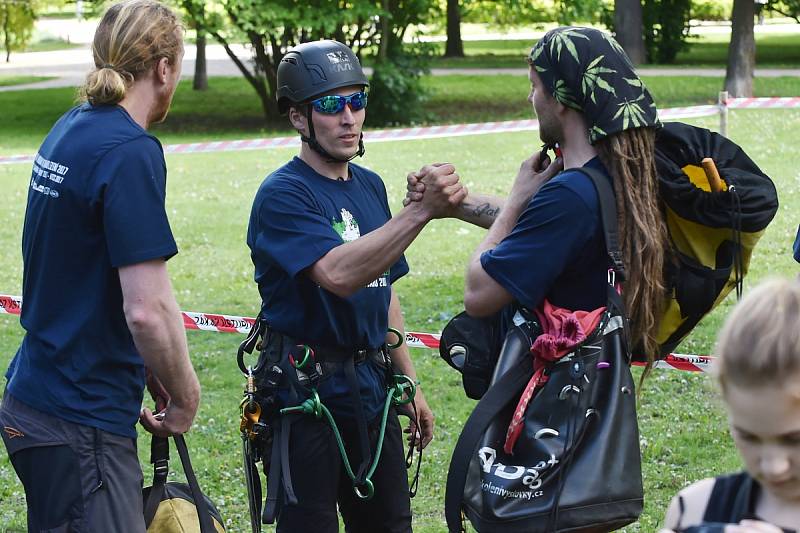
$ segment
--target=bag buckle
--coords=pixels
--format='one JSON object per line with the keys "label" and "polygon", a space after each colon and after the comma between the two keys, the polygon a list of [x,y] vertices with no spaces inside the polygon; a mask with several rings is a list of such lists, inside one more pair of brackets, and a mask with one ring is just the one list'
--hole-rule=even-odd
{"label": "bag buckle", "polygon": [[166,477],[169,471],[169,463],[167,459],[159,459],[154,463],[154,476],[162,476]]}

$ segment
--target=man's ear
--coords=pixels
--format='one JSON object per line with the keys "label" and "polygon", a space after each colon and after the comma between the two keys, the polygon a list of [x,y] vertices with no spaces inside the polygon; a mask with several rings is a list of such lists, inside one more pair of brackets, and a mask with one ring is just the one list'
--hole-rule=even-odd
{"label": "man's ear", "polygon": [[165,57],[161,57],[157,62],[154,68],[155,79],[162,83],[162,84],[166,84],[168,80],[168,74],[171,67],[169,60]]}
{"label": "man's ear", "polygon": [[289,120],[293,128],[303,135],[308,135],[308,117],[304,114],[299,111],[295,106],[290,106],[288,114]]}

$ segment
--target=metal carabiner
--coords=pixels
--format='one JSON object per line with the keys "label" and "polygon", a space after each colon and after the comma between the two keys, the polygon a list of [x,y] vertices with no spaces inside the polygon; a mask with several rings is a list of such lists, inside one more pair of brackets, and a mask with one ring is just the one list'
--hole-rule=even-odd
{"label": "metal carabiner", "polygon": [[312,349],[307,345],[297,345],[297,347],[304,347],[304,352],[302,360],[298,363],[290,352],[289,356],[289,360],[293,367],[300,370],[304,369],[308,365],[310,361],[314,359],[314,353]]}
{"label": "metal carabiner", "polygon": [[404,338],[402,334],[398,329],[389,326],[387,332],[395,335],[398,339],[396,343],[387,343],[387,347],[391,350],[396,349],[403,345],[404,341]]}
{"label": "metal carabiner", "polygon": [[355,494],[362,500],[368,500],[372,498],[374,494],[374,485],[370,479],[366,479],[363,485],[366,487],[366,493],[361,493],[360,486],[356,485],[353,486]]}

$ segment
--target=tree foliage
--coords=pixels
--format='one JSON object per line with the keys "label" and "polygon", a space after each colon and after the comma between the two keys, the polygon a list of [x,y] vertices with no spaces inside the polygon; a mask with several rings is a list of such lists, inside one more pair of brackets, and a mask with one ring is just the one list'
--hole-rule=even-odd
{"label": "tree foliage", "polygon": [[[279,115],[275,98],[277,67],[286,52],[298,43],[322,39],[335,39],[348,45],[361,57],[368,53],[377,54],[382,62],[404,57],[403,42],[410,25],[422,23],[429,17],[435,2],[431,0],[220,0],[213,2],[204,2],[205,10],[196,9],[201,3],[197,0],[183,0],[182,4],[196,28],[204,30],[222,44],[229,56],[258,94],[266,119],[274,119]],[[233,44],[245,42],[250,54],[243,54]]]}
{"label": "tree foliage", "polygon": [[33,34],[33,29],[36,16],[34,11],[35,3],[29,0],[0,0],[0,44],[6,53],[6,62],[10,61],[11,52],[23,50],[30,41]]}
{"label": "tree foliage", "polygon": [[767,5],[766,8],[783,16],[790,17],[800,22],[800,0],[770,0]]}
{"label": "tree foliage", "polygon": [[673,63],[679,52],[685,48],[688,35],[692,0],[644,0],[643,22],[644,28],[645,45],[649,63]]}

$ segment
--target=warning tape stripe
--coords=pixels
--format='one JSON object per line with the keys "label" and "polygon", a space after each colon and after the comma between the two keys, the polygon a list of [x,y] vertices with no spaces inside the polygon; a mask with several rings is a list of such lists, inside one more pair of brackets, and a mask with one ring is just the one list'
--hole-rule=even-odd
{"label": "warning tape stripe", "polygon": [[[254,318],[229,315],[183,311],[182,316],[185,329],[216,332],[247,334],[255,321]],[[695,372],[708,372],[713,364],[714,357],[682,354],[669,354],[667,357],[655,363],[654,368],[679,370]],[[405,341],[408,346],[414,348],[424,348],[438,350],[440,341],[440,334],[416,332],[406,332]],[[0,295],[0,314],[21,315],[22,298],[6,295]],[[635,365],[643,367],[644,363],[634,362]]]}
{"label": "warning tape stripe", "polygon": [[[368,130],[363,133],[367,142],[387,142],[476,135],[493,133],[525,131],[538,129],[538,121],[528,119],[498,122],[476,123],[377,130]],[[299,136],[263,138],[245,140],[215,141],[167,145],[164,152],[172,154],[204,153],[242,151],[299,146]],[[751,98],[729,99],[726,103],[727,107],[734,109],[756,108],[761,109],[800,108],[800,97],[773,97],[769,98]],[[663,119],[694,118],[713,115],[719,113],[719,105],[704,105],[687,107],[671,108],[659,110],[659,117]],[[33,162],[33,155],[12,155],[0,157],[0,164],[20,164]]]}

